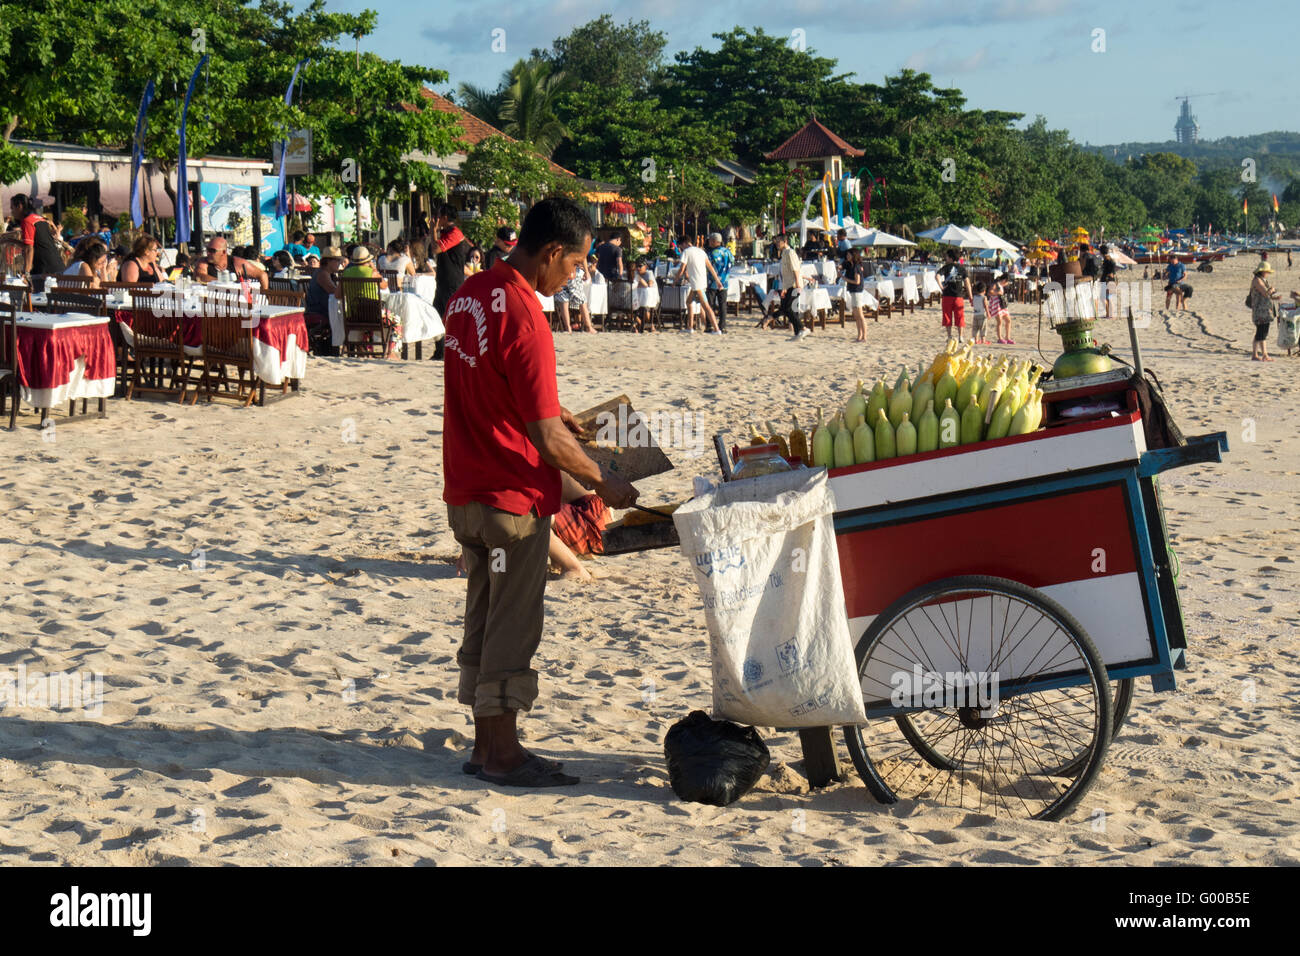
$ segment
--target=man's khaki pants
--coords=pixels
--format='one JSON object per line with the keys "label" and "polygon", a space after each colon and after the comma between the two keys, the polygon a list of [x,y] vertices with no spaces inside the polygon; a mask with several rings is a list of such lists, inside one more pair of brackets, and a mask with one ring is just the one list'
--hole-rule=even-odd
{"label": "man's khaki pants", "polygon": [[460,671],[458,701],[472,706],[475,717],[499,716],[507,711],[529,710],[537,695],[537,675],[530,665],[542,635],[551,520],[530,514],[516,515],[476,502],[465,505],[448,505],[449,523],[463,550],[468,579],[463,642],[457,656]]}

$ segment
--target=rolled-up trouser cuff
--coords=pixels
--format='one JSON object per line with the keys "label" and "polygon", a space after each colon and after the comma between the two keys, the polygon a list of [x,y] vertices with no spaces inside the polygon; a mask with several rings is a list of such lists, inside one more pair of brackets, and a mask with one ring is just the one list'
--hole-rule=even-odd
{"label": "rolled-up trouser cuff", "polygon": [[458,703],[473,706],[476,702],[476,689],[479,678],[479,656],[457,652],[457,662],[460,669],[457,696]]}
{"label": "rolled-up trouser cuff", "polygon": [[538,696],[538,676],[536,671],[529,670],[510,674],[479,674],[472,708],[475,717],[488,717],[501,715],[507,711],[528,711]]}

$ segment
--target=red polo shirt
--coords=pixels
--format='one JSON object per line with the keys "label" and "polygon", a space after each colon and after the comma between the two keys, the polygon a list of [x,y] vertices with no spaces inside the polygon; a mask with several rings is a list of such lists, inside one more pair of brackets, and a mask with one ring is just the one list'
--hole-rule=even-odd
{"label": "red polo shirt", "polygon": [[560,510],[561,472],[545,463],[527,435],[526,423],[560,416],[553,338],[534,290],[514,267],[501,258],[490,269],[467,278],[448,302],[445,315],[444,501],[457,506],[476,501],[519,515],[534,509],[544,518]]}

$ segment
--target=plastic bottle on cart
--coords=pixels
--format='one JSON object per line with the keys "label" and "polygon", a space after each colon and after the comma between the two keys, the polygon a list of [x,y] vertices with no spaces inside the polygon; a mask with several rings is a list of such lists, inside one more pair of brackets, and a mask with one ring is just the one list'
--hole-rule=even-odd
{"label": "plastic bottle on cart", "polygon": [[763,444],[739,448],[739,461],[732,475],[732,480],[739,480],[782,472],[787,472],[792,470],[788,462],[780,454],[777,444]]}

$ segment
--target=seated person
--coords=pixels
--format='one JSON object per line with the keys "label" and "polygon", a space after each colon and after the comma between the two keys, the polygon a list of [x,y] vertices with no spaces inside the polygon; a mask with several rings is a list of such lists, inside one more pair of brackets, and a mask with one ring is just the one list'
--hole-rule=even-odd
{"label": "seated person", "polygon": [[195,279],[205,283],[215,281],[220,271],[228,271],[234,274],[235,280],[245,279],[251,283],[256,282],[264,292],[269,286],[269,277],[265,269],[257,263],[245,258],[229,255],[227,240],[221,236],[216,236],[208,241],[206,248],[207,256],[198,260],[195,266]]}
{"label": "seated person", "polygon": [[74,259],[63,271],[62,275],[86,277],[90,279],[89,288],[101,289],[108,257],[107,246],[97,237],[93,237],[78,243]]}
{"label": "seated person", "polygon": [[304,303],[304,317],[313,354],[337,354],[333,347],[329,318],[329,297],[339,295],[337,278],[344,265],[343,257],[327,255],[322,264],[314,273],[306,291]]}
{"label": "seated person", "polygon": [[163,270],[158,261],[161,245],[160,241],[152,236],[145,235],[139,237],[133,242],[131,254],[121,262],[118,281],[123,282],[144,283],[153,284],[164,280]]}
{"label": "seated person", "polygon": [[291,255],[285,250],[280,250],[271,257],[273,262],[274,278],[292,278],[295,264]]}
{"label": "seated person", "polygon": [[300,230],[292,233],[290,242],[281,251],[288,253],[291,258],[300,260],[306,257],[308,249],[304,244],[305,233]]}
{"label": "seated person", "polygon": [[402,276],[417,274],[413,260],[409,254],[409,245],[405,239],[398,238],[393,240],[388,244],[385,254],[379,257],[377,265],[381,273],[390,271],[399,273],[399,283]]}

